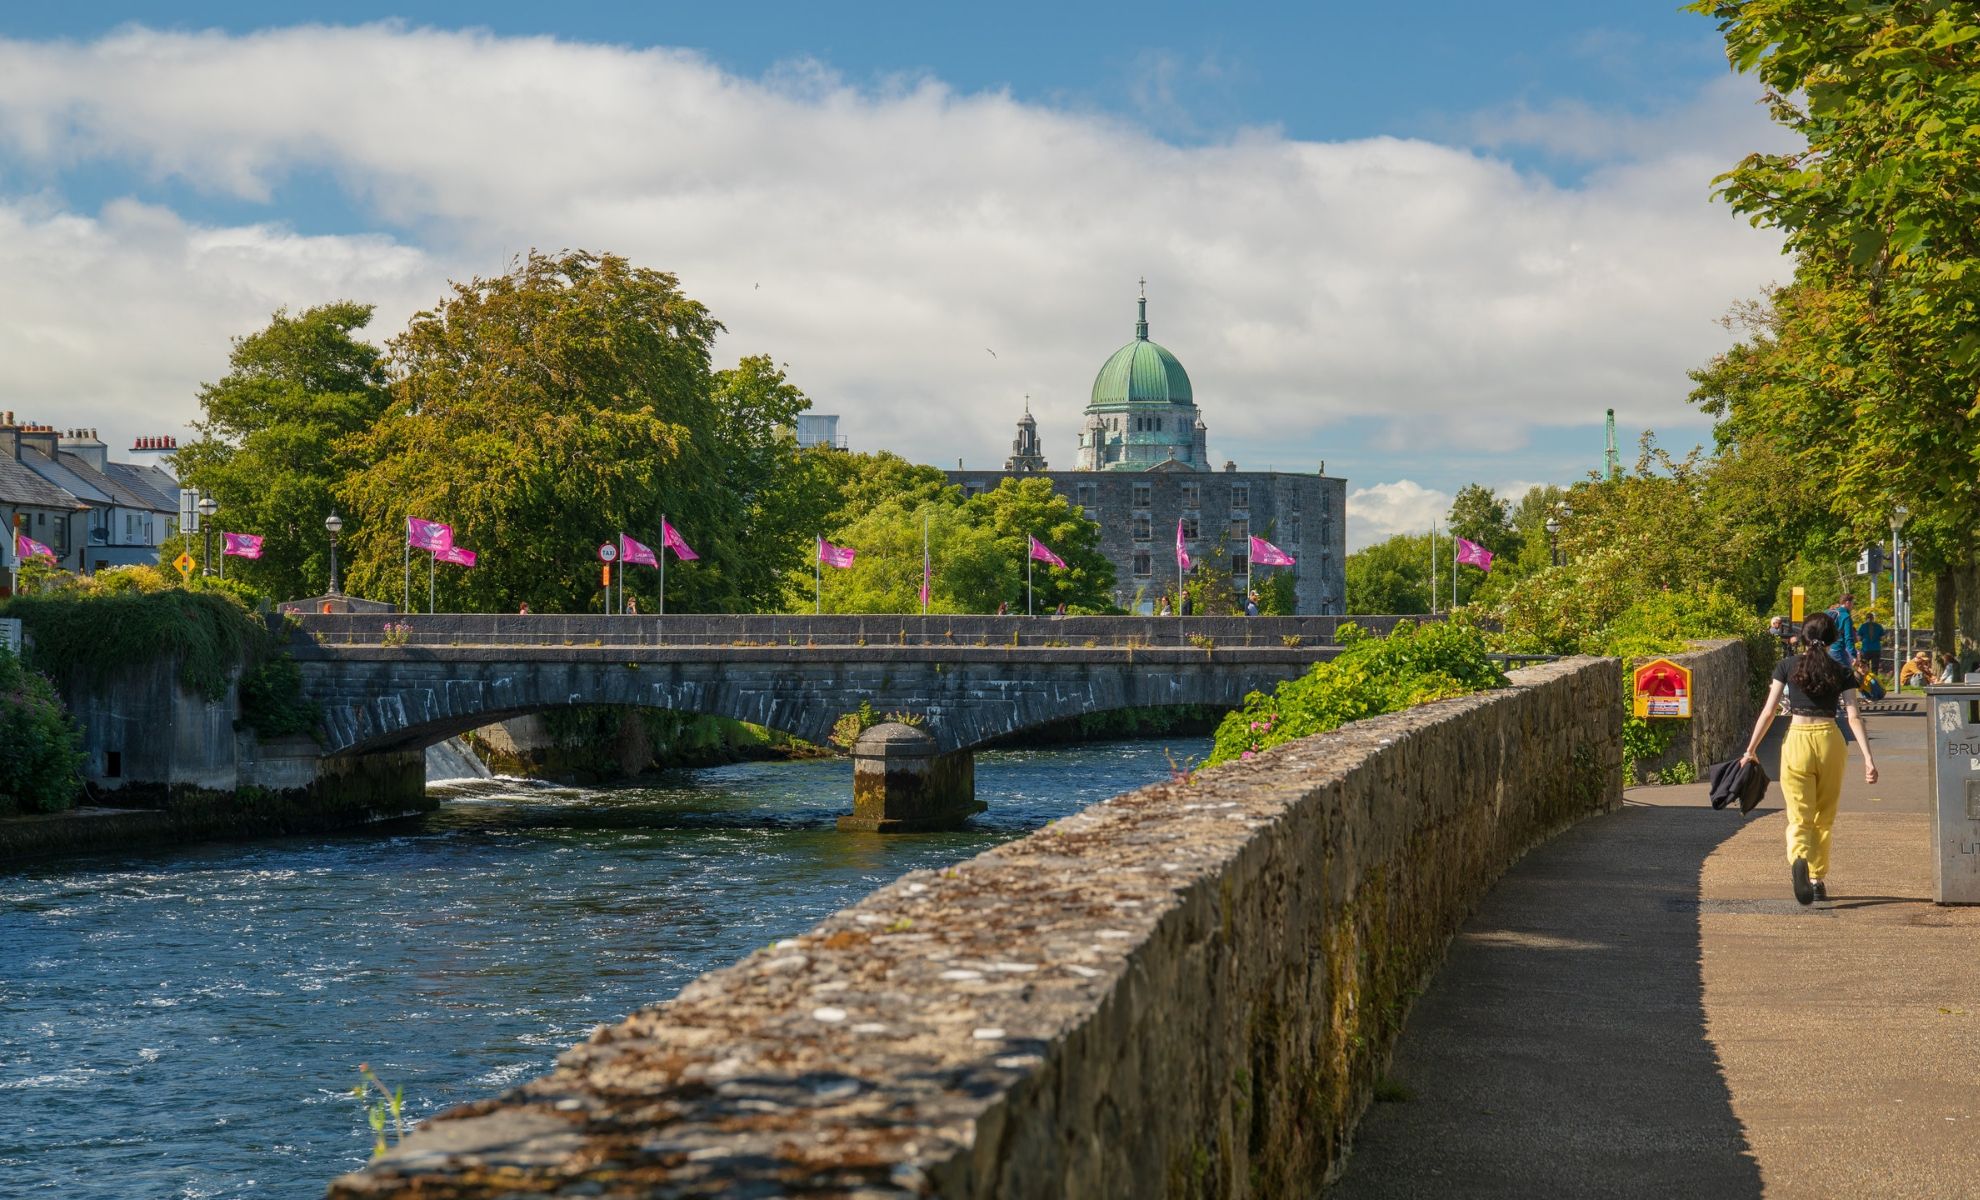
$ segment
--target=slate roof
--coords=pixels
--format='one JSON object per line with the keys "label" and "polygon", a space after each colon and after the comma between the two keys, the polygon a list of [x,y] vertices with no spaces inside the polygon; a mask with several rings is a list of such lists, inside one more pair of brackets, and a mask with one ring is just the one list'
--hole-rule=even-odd
{"label": "slate roof", "polygon": [[112,480],[136,494],[147,497],[151,510],[171,514],[176,513],[178,504],[176,483],[169,475],[158,468],[127,463],[108,462],[104,473]]}
{"label": "slate roof", "polygon": [[49,481],[10,455],[0,452],[0,502],[8,505],[65,510],[86,509],[89,505],[65,489]]}
{"label": "slate roof", "polygon": [[32,470],[81,498],[132,509],[176,513],[176,501],[167,505],[148,487],[98,471],[86,461],[71,453],[59,452],[53,461],[33,448],[22,447],[21,460]]}

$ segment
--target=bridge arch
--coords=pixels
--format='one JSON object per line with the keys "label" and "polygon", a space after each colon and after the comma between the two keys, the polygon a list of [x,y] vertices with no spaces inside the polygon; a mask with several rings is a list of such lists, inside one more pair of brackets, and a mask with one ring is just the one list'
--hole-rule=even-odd
{"label": "bridge arch", "polygon": [[969,750],[990,741],[1087,712],[1185,705],[1238,706],[1248,692],[1302,673],[1311,663],[1307,656],[1229,656],[1201,651],[1091,652],[1080,654],[1023,649],[998,654],[910,647],[841,647],[825,652],[759,648],[640,648],[572,653],[545,648],[415,647],[317,647],[301,661],[305,694],[321,707],[326,753],[346,756],[420,748],[473,728],[517,716],[573,705],[615,705],[666,709],[743,720],[816,743],[825,743],[837,718],[866,702],[879,712],[904,711],[922,714],[941,751]]}

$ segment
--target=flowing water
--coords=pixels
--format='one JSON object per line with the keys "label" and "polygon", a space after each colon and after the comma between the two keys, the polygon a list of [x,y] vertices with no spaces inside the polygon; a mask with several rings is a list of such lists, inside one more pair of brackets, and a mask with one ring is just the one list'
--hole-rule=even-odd
{"label": "flowing water", "polygon": [[[640,1006],[669,997],[694,976],[798,931],[909,869],[943,866],[1169,772],[1163,742],[1119,742],[978,755],[977,790],[990,807],[960,833],[886,836],[837,832],[833,819],[850,805],[850,765],[842,760],[747,764],[670,774],[649,786],[604,791],[495,779],[441,785],[441,810],[417,820],[355,833],[54,860],[0,875],[0,1195],[115,1198],[319,1196],[328,1178],[367,1160],[371,1134],[351,1089],[360,1062],[403,1091],[413,1117],[503,1089],[548,1069],[558,1051]],[[1206,753],[1206,738],[1170,740],[1178,757]]]}

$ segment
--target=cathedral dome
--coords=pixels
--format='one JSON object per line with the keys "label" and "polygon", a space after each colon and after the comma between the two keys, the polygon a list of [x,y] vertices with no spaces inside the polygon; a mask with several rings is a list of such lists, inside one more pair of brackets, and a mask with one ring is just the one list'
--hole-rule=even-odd
{"label": "cathedral dome", "polygon": [[1139,302],[1139,317],[1134,340],[1117,350],[1101,368],[1092,387],[1089,410],[1147,403],[1187,405],[1193,403],[1191,383],[1181,363],[1169,350],[1149,340],[1145,296]]}

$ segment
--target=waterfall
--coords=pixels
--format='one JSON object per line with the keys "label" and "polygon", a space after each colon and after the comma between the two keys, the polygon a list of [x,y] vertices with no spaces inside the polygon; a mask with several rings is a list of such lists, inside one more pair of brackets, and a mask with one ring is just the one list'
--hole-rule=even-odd
{"label": "waterfall", "polygon": [[426,780],[430,783],[467,779],[487,779],[492,775],[472,749],[459,737],[452,737],[426,748]]}

